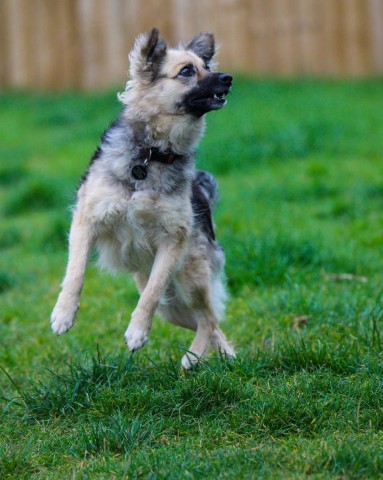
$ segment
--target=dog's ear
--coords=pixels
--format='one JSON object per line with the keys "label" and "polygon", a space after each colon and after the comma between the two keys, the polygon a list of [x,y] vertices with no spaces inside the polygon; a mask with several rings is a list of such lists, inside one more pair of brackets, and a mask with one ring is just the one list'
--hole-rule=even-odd
{"label": "dog's ear", "polygon": [[210,61],[215,53],[215,42],[214,35],[209,32],[203,32],[196,36],[187,44],[186,49],[191,50],[201,58],[202,58],[207,65]]}
{"label": "dog's ear", "polygon": [[133,48],[129,55],[130,65],[130,75],[133,79],[138,76],[149,81],[153,81],[157,76],[167,52],[167,44],[163,38],[161,37],[157,28],[153,28],[149,33],[139,35],[136,40]]}

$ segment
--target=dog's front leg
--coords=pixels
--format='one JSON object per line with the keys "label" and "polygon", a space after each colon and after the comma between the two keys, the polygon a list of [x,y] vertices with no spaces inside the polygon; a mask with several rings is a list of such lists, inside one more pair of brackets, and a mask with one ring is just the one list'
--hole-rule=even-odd
{"label": "dog's front leg", "polygon": [[182,255],[185,245],[185,238],[177,242],[170,242],[160,245],[157,251],[149,279],[146,286],[142,292],[137,306],[132,315],[130,323],[125,334],[126,344],[131,352],[135,351],[143,347],[148,340],[154,314],[160,300],[160,298],[166,287],[174,270]]}
{"label": "dog's front leg", "polygon": [[80,296],[83,285],[85,271],[90,252],[94,242],[94,238],[92,225],[82,217],[81,213],[75,212],[72,223],[69,238],[69,255],[67,269],[62,285],[62,289],[51,316],[51,325],[53,332],[59,335],[63,334],[73,326],[79,305]]}

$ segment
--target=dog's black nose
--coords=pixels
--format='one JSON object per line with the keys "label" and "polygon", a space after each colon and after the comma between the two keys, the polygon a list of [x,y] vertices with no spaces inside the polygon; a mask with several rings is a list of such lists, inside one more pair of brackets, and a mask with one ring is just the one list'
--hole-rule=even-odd
{"label": "dog's black nose", "polygon": [[219,75],[219,81],[224,84],[224,85],[229,86],[232,84],[232,76],[226,73],[222,73],[220,74]]}

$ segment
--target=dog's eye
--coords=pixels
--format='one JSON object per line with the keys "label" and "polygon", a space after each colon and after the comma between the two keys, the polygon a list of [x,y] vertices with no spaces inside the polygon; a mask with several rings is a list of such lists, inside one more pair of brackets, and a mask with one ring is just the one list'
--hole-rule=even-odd
{"label": "dog's eye", "polygon": [[210,71],[210,68],[208,64],[205,65],[205,70],[208,71]]}
{"label": "dog's eye", "polygon": [[180,70],[179,75],[185,77],[190,77],[194,75],[194,68],[190,65],[184,67]]}

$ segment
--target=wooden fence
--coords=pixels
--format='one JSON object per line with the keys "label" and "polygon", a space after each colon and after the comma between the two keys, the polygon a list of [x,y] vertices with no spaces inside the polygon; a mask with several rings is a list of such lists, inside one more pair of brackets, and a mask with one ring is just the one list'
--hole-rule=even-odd
{"label": "wooden fence", "polygon": [[383,0],[0,0],[0,87],[15,87],[59,90],[72,88],[93,89],[113,85],[123,85],[126,77],[129,51],[137,34],[156,25],[173,46],[201,31],[209,30],[214,32],[222,48],[219,57],[221,68],[230,71],[240,71],[265,76],[294,76],[299,75],[332,76],[370,76],[383,74]]}

